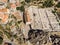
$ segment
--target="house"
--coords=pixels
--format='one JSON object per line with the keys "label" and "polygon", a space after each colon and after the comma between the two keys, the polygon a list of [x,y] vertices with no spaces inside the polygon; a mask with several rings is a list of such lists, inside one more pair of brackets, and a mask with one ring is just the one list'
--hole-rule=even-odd
{"label": "house", "polygon": [[30,17],[28,10],[25,10],[25,15],[24,16],[26,24],[31,24],[31,20]]}
{"label": "house", "polygon": [[3,9],[0,9],[0,12],[3,13],[9,13],[9,9],[5,8],[1,8]]}
{"label": "house", "polygon": [[4,14],[3,19],[0,21],[3,23],[7,23],[8,19],[8,15],[6,14]]}
{"label": "house", "polygon": [[6,8],[2,8],[4,9],[0,9],[0,16],[1,22],[0,23],[4,24],[7,23],[8,19],[8,14],[9,16],[8,11],[8,9]]}
{"label": "house", "polygon": [[21,18],[22,20],[21,12],[17,11],[16,11],[14,12],[13,13],[13,14],[16,18],[20,20]]}

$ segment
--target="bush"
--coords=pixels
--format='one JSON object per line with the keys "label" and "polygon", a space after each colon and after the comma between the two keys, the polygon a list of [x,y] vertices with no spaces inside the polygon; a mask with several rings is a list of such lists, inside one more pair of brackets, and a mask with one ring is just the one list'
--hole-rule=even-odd
{"label": "bush", "polygon": [[2,31],[3,27],[0,23],[0,28]]}
{"label": "bush", "polygon": [[23,1],[23,2],[20,3],[23,5],[27,4]]}
{"label": "bush", "polygon": [[23,12],[25,10],[23,5],[20,7],[16,7],[16,9],[22,11]]}
{"label": "bush", "polygon": [[48,7],[52,7],[53,5],[53,0],[46,0],[43,4],[43,6]]}
{"label": "bush", "polygon": [[59,24],[60,26],[60,21]]}
{"label": "bush", "polygon": [[8,38],[12,38],[10,37],[12,36],[9,32],[5,31],[4,32]]}
{"label": "bush", "polygon": [[[4,27],[6,27],[6,30],[10,30],[10,26],[8,24]],[[11,25],[10,22],[9,24]]]}
{"label": "bush", "polygon": [[60,20],[60,12],[57,12],[57,15]]}
{"label": "bush", "polygon": [[19,23],[17,24],[19,24],[23,21],[21,20],[17,22]]}
{"label": "bush", "polygon": [[2,36],[1,38],[0,36],[0,44],[2,44],[3,40]]}
{"label": "bush", "polygon": [[60,8],[60,2],[58,2],[59,3],[55,6],[59,8]]}
{"label": "bush", "polygon": [[2,34],[4,33],[0,32],[0,36],[4,35]]}
{"label": "bush", "polygon": [[14,38],[17,38],[17,35],[14,35]]}
{"label": "bush", "polygon": [[30,0],[25,0],[25,2],[30,3],[32,1]]}

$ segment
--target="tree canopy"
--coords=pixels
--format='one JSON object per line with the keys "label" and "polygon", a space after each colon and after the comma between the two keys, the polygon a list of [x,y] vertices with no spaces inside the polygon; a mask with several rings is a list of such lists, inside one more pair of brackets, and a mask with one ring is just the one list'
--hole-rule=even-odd
{"label": "tree canopy", "polygon": [[52,7],[53,5],[53,0],[46,0],[43,4],[43,6],[48,7]]}
{"label": "tree canopy", "polygon": [[58,2],[59,3],[55,6],[59,8],[60,8],[60,2]]}
{"label": "tree canopy", "polygon": [[23,12],[25,10],[23,5],[20,7],[15,8],[18,10],[19,10]]}
{"label": "tree canopy", "polygon": [[32,1],[30,0],[25,0],[25,2],[30,3]]}
{"label": "tree canopy", "polygon": [[3,40],[2,36],[1,38],[0,36],[0,44],[2,44]]}

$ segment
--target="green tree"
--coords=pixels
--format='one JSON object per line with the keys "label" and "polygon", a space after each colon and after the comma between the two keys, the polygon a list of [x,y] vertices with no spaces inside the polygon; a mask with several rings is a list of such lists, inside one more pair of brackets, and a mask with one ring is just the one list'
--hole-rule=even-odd
{"label": "green tree", "polygon": [[30,0],[25,0],[25,2],[30,3],[32,1]]}
{"label": "green tree", "polygon": [[16,9],[22,11],[23,12],[25,10],[23,5],[20,7],[16,7]]}
{"label": "green tree", "polygon": [[3,30],[3,27],[0,23],[0,29]]}
{"label": "green tree", "polygon": [[59,8],[60,8],[60,2],[58,2],[59,3],[55,6]]}
{"label": "green tree", "polygon": [[0,44],[2,44],[3,40],[2,36],[1,38],[0,36]]}
{"label": "green tree", "polygon": [[26,2],[24,1],[21,2],[22,5],[26,5]]}
{"label": "green tree", "polygon": [[52,7],[53,5],[53,0],[46,0],[43,4],[44,7]]}
{"label": "green tree", "polygon": [[0,30],[0,36],[3,36],[3,34]]}
{"label": "green tree", "polygon": [[8,32],[6,31],[4,31],[5,35],[10,39],[12,35]]}

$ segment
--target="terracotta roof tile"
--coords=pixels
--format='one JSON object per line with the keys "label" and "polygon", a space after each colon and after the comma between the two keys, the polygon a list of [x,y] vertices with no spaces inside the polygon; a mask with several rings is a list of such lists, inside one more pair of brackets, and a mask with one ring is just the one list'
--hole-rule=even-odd
{"label": "terracotta roof tile", "polygon": [[7,8],[2,8],[4,9],[0,9],[0,12],[7,12]]}
{"label": "terracotta roof tile", "polygon": [[20,13],[18,11],[13,13],[14,15],[17,19],[21,19]]}
{"label": "terracotta roof tile", "polygon": [[29,12],[27,10],[25,16],[26,14],[26,21],[29,22],[31,21],[30,18]]}
{"label": "terracotta roof tile", "polygon": [[4,16],[2,20],[2,23],[5,23],[7,21],[8,17],[7,13],[6,15],[5,13]]}

